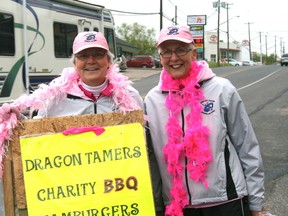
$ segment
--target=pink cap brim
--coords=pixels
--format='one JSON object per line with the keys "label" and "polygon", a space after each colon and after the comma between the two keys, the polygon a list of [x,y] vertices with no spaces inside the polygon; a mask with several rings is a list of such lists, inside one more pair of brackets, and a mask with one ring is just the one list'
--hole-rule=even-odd
{"label": "pink cap brim", "polygon": [[81,46],[77,49],[74,51],[74,55],[75,54],[83,50],[91,48],[100,48],[104,49],[108,51],[109,50],[105,47],[100,45],[93,44],[89,44],[87,45]]}
{"label": "pink cap brim", "polygon": [[193,43],[194,43],[194,41],[190,41],[192,40],[181,38],[171,37],[167,38],[169,37],[166,38],[162,40],[158,41],[157,46],[157,47],[164,42],[170,40],[174,40],[186,43],[190,43],[188,44]]}

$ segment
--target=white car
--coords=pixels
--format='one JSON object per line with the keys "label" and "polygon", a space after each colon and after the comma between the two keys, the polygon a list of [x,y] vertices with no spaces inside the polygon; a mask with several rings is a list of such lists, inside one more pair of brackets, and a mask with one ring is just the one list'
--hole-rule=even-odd
{"label": "white car", "polygon": [[238,61],[234,59],[229,59],[229,64],[230,64],[234,66],[242,66],[243,65],[242,62]]}
{"label": "white car", "polygon": [[242,62],[243,64],[243,66],[252,66],[257,65],[251,60],[247,60]]}

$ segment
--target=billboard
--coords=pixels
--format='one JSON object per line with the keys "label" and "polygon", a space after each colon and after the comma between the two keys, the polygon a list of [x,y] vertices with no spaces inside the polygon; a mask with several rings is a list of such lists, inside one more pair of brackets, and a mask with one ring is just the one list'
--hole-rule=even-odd
{"label": "billboard", "polygon": [[206,21],[207,21],[206,15],[188,15],[187,18],[187,25],[206,25]]}

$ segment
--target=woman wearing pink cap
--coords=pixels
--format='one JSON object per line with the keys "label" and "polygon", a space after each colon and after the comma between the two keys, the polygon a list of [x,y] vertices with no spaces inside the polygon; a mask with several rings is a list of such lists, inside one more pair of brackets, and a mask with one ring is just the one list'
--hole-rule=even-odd
{"label": "woman wearing pink cap", "polygon": [[[40,107],[37,117],[47,117],[71,115],[96,114],[115,112],[123,112],[142,109],[143,105],[142,99],[137,90],[132,87],[127,77],[119,73],[119,69],[113,62],[113,55],[109,50],[108,43],[101,32],[82,32],[77,35],[73,43],[73,51],[72,60],[74,67],[64,69],[60,77],[55,79],[47,88],[54,89],[52,97],[46,103],[44,107]],[[34,93],[38,94],[41,93],[46,89],[41,88]]]}
{"label": "woman wearing pink cap", "polygon": [[10,104],[4,104],[0,109],[0,126],[1,130],[0,137],[0,179],[2,176],[3,172],[2,160],[5,153],[5,142],[10,139],[11,132],[17,125],[17,121],[20,117],[19,111],[24,111],[28,107],[32,111],[37,111],[35,118],[63,116],[74,116],[88,114],[98,114],[114,112],[126,112],[143,109],[143,100],[136,89],[132,87],[127,77],[119,73],[119,68],[113,62],[113,55],[110,51],[106,40],[102,33],[98,32],[81,32],[76,37],[73,44],[73,53],[72,60],[74,67],[64,69],[59,77],[54,79],[49,85],[41,84],[38,89],[29,95],[24,95],[14,101]]}
{"label": "woman wearing pink cap", "polygon": [[[151,140],[158,164],[162,182],[154,175],[154,191],[156,195],[162,193],[162,197],[165,207],[165,216],[250,216],[271,215],[263,208],[264,196],[264,172],[259,145],[241,99],[234,86],[226,79],[215,76],[205,61],[196,61],[197,54],[192,36],[188,28],[184,26],[173,26],[161,30],[157,46],[158,51],[163,68],[160,78],[159,84],[148,93],[144,101],[148,122]],[[162,187],[156,186],[162,184]]]}

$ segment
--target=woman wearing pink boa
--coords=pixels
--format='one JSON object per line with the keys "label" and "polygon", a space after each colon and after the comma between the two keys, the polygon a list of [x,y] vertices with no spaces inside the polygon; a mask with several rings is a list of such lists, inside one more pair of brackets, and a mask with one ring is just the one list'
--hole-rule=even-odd
{"label": "woman wearing pink boa", "polygon": [[252,216],[269,215],[263,206],[264,200],[264,172],[259,145],[241,99],[234,86],[226,79],[215,76],[205,61],[196,61],[197,55],[192,36],[188,28],[184,26],[173,26],[161,30],[157,46],[158,51],[163,68],[158,86],[154,87],[147,95],[144,101],[151,140],[158,164],[161,180],[154,174],[154,193],[159,197],[162,193],[162,198],[165,208],[165,216]]}
{"label": "woman wearing pink boa", "polygon": [[18,121],[21,117],[20,112],[28,108],[31,112],[37,111],[37,118],[63,116],[72,116],[88,114],[98,114],[116,112],[126,112],[143,109],[143,100],[136,89],[132,87],[130,82],[127,77],[119,73],[119,67],[113,64],[113,55],[109,50],[108,44],[103,34],[99,32],[90,31],[92,32],[82,32],[78,34],[74,40],[72,60],[74,64],[74,68],[65,68],[59,77],[54,79],[49,85],[43,84],[30,95],[23,95],[10,104],[4,104],[0,109],[0,180],[3,175],[3,167],[2,163],[7,149],[6,143],[10,140],[13,128],[17,127]]}

